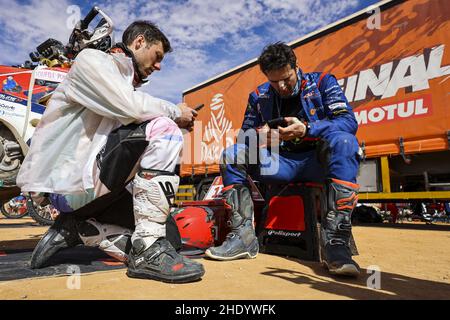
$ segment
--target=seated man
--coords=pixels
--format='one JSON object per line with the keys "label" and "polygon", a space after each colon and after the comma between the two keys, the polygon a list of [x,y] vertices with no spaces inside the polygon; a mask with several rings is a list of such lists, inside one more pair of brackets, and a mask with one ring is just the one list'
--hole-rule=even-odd
{"label": "seated man", "polygon": [[34,134],[30,149],[19,172],[17,183],[24,191],[33,193],[36,200],[44,193],[48,194],[53,205],[61,212],[55,222],[35,248],[31,260],[31,268],[40,268],[48,264],[49,258],[60,249],[83,243],[89,246],[97,246],[112,256],[128,263],[127,276],[153,279],[169,282],[184,282],[197,280],[203,276],[204,269],[202,265],[178,254],[166,237],[166,223],[171,203],[178,188],[179,178],[174,172],[183,144],[182,128],[191,129],[197,112],[183,104],[178,106],[136,90],[152,72],[160,70],[164,55],[171,50],[170,43],[164,34],[152,23],[145,21],[135,21],[124,32],[122,41],[108,53],[92,49],[85,49],[79,54],[66,78],[56,89]]}
{"label": "seated man", "polygon": [[[327,182],[328,206],[326,218],[322,218],[321,231],[322,261],[332,274],[355,276],[359,274],[359,266],[352,259],[349,245],[351,234],[351,213],[357,202],[358,187],[356,180],[360,160],[358,143],[356,138],[357,124],[354,114],[334,76],[323,73],[304,73],[297,65],[296,57],[292,49],[284,43],[277,43],[266,46],[258,60],[260,68],[268,80],[250,94],[242,128],[236,145],[225,150],[221,162],[221,173],[225,187],[223,194],[232,211],[230,224],[232,229],[222,246],[209,248],[205,254],[212,259],[229,260],[240,258],[255,258],[259,249],[253,223],[254,215],[252,202],[247,179],[247,175],[266,184],[283,184],[302,181]],[[270,133],[266,146],[254,150],[243,138],[251,136],[251,131],[266,132]],[[281,119],[279,130],[269,130],[268,125],[275,119]],[[282,142],[274,145],[274,141]]]}

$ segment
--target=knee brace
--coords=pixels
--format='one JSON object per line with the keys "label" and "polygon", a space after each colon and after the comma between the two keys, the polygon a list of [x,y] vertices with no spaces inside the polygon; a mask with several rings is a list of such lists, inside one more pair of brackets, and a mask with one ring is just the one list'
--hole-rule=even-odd
{"label": "knee brace", "polygon": [[133,204],[136,227],[135,234],[140,237],[152,236],[157,238],[165,236],[165,223],[169,214],[171,206],[179,186],[179,177],[173,173],[165,171],[149,170],[141,170],[135,177],[133,183]]}

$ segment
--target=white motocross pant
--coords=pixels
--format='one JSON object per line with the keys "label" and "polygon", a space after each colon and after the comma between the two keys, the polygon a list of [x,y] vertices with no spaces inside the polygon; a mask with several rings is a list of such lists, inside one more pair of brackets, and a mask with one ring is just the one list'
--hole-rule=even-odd
{"label": "white motocross pant", "polygon": [[149,246],[159,238],[166,236],[166,220],[179,185],[179,177],[174,173],[176,164],[179,163],[183,142],[183,136],[181,131],[175,122],[167,118],[159,118],[147,124],[146,135],[149,142],[140,161],[140,170],[135,173],[135,177],[132,183],[133,191],[133,205],[135,220],[135,230],[132,237],[132,241],[138,238],[144,239],[147,246]]}
{"label": "white motocross pant", "polygon": [[[148,143],[142,155],[130,173],[128,181],[134,176],[134,180],[126,187],[133,195],[133,207],[135,222],[135,228],[132,239],[141,238],[149,246],[159,238],[165,236],[165,223],[170,210],[171,200],[175,197],[179,183],[179,177],[173,173],[179,161],[183,143],[183,136],[181,131],[173,120],[165,117],[159,117],[149,122],[145,127],[145,139]],[[103,231],[91,236],[87,235],[80,235],[85,245],[92,246],[98,246],[107,253],[123,261],[125,255],[120,252],[121,248],[114,247],[114,240],[112,234],[120,235],[120,227],[122,230],[121,234],[129,236],[131,231],[125,228],[108,224],[103,225],[96,220],[88,222]],[[100,179],[100,168],[94,167],[94,178],[95,188],[82,195],[55,195],[53,200],[62,204],[66,212],[74,211],[110,192]],[[114,175],[114,170],[109,174]]]}

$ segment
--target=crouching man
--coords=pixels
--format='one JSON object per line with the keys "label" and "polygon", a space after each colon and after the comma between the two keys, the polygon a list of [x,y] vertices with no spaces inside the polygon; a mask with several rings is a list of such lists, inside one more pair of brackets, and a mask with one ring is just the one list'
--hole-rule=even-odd
{"label": "crouching man", "polygon": [[172,51],[169,40],[155,25],[147,21],[135,21],[124,32],[122,41],[107,53],[92,49],[85,49],[77,57],[65,80],[56,89],[34,134],[31,146],[18,176],[17,183],[24,192],[33,192],[37,201],[44,194],[48,195],[52,203],[61,213],[36,247],[31,257],[31,268],[40,268],[48,264],[49,258],[61,249],[83,243],[89,246],[97,246],[110,255],[128,264],[127,276],[152,279],[168,282],[188,282],[200,279],[205,272],[202,265],[178,254],[171,243],[166,238],[166,223],[171,203],[178,189],[179,178],[174,172],[183,144],[181,128],[191,129],[197,113],[184,104],[176,105],[136,90],[152,73],[161,69],[161,63],[166,53]]}

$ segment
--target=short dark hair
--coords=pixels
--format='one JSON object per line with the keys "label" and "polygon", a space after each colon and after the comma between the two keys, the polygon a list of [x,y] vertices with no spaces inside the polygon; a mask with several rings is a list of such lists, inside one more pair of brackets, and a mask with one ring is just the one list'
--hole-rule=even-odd
{"label": "short dark hair", "polygon": [[272,44],[267,45],[263,50],[258,60],[261,71],[265,74],[270,71],[277,70],[289,65],[294,69],[297,63],[297,59],[291,47],[286,44],[282,42],[277,42]]}
{"label": "short dark hair", "polygon": [[173,51],[168,39],[157,26],[153,23],[149,21],[142,20],[138,20],[129,25],[123,34],[122,38],[122,42],[127,46],[131,45],[131,44],[139,35],[143,35],[148,44],[153,44],[159,42],[161,42],[165,53]]}

